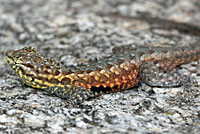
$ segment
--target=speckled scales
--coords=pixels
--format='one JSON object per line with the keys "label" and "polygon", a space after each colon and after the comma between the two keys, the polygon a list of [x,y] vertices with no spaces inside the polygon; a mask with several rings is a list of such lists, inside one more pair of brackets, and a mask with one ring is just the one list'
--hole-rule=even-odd
{"label": "speckled scales", "polygon": [[[45,90],[62,98],[77,98],[73,101],[78,102],[82,102],[86,99],[90,97],[95,95],[95,93],[108,92],[114,92],[119,91],[133,87],[142,79],[148,83],[147,79],[148,74],[157,75],[159,73],[152,72],[152,70],[171,70],[178,65],[190,62],[196,60],[200,58],[200,43],[196,43],[186,47],[179,47],[175,48],[171,47],[136,47],[126,46],[118,47],[114,48],[111,56],[105,57],[99,60],[87,65],[64,68],[61,64],[50,58],[51,59],[46,58],[42,55],[36,52],[34,48],[30,47],[26,47],[22,49],[13,51],[8,51],[6,54],[6,59],[10,66],[13,68],[23,81],[26,84],[35,88],[39,88]],[[146,66],[146,63],[153,63],[148,65],[156,66],[150,70],[151,67]],[[168,80],[167,76],[162,78],[167,81]],[[140,70],[144,69],[145,71]],[[166,85],[166,81],[164,85]]]}

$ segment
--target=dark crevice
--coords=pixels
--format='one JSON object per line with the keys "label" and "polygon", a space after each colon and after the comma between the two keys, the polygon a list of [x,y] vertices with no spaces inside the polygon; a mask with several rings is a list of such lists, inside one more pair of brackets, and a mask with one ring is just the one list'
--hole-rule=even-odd
{"label": "dark crevice", "polygon": [[112,91],[112,89],[116,89],[118,87],[116,86],[112,87],[114,88],[108,87],[99,86],[101,87],[93,87],[95,86],[91,87],[91,91],[93,92],[102,93],[100,92],[107,93]]}

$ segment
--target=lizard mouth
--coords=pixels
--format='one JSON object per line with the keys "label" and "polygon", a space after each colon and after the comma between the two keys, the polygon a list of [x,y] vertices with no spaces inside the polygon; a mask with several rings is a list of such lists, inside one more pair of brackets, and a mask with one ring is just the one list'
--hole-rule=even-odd
{"label": "lizard mouth", "polygon": [[11,51],[7,51],[5,55],[7,56],[5,58],[7,62],[14,70],[16,68],[16,64],[15,61],[11,55]]}

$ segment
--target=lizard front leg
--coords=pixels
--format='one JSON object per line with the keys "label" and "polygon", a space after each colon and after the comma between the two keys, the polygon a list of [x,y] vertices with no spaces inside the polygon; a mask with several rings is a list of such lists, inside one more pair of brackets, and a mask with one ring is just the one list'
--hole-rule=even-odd
{"label": "lizard front leg", "polygon": [[56,86],[50,87],[44,90],[51,94],[53,94],[63,99],[66,99],[67,101],[67,103],[74,105],[79,104],[83,102],[89,98],[94,96],[92,92],[87,89],[86,88],[74,86],[72,85],[70,88],[68,87],[63,88],[61,87]]}

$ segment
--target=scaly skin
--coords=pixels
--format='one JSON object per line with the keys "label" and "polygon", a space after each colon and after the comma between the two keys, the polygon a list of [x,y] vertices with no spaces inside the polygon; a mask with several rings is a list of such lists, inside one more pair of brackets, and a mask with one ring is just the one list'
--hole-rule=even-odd
{"label": "scaly skin", "polygon": [[170,71],[178,65],[187,63],[196,60],[200,58],[200,43],[196,43],[186,47],[179,47],[175,48],[167,47],[162,48],[160,47],[141,47],[133,48],[129,46],[119,47],[114,48],[111,56],[105,57],[98,61],[88,65],[63,68],[61,64],[54,60],[50,58],[46,58],[42,55],[36,52],[34,48],[30,47],[26,47],[20,50],[8,51],[6,54],[6,59],[8,63],[11,67],[15,71],[25,84],[34,88],[42,89],[50,93],[69,100],[73,103],[81,103],[85,100],[91,97],[98,95],[102,92],[115,92],[124,90],[133,87],[141,80],[150,85],[155,86],[168,87],[177,86],[181,85],[180,78],[175,76],[174,74],[164,78],[163,71]]}

